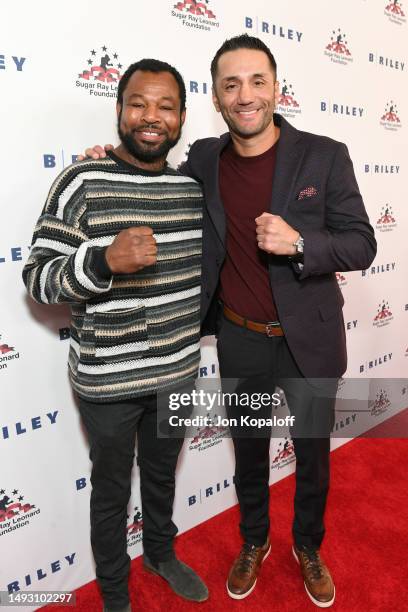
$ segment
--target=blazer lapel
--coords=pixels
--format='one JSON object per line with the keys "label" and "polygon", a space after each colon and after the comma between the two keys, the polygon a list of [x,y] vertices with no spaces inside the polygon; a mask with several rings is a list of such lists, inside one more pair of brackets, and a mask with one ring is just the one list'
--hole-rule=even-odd
{"label": "blazer lapel", "polygon": [[[273,186],[270,210],[273,214],[277,214],[284,217],[293,191],[297,175],[300,169],[305,151],[301,138],[301,134],[279,115],[274,115],[275,124],[280,126],[281,131],[279,140]],[[205,193],[207,211],[215,227],[221,242],[225,247],[226,231],[226,220],[224,208],[221,198],[219,182],[219,174],[220,156],[223,150],[230,140],[230,136],[228,132],[219,138],[219,147],[216,154],[209,160],[207,168],[207,179],[204,183],[211,187]]]}
{"label": "blazer lapel", "polygon": [[290,200],[295,197],[293,193],[295,182],[302,163],[305,152],[305,147],[302,141],[300,132],[291,126],[285,119],[278,115],[274,115],[275,125],[280,125],[280,136],[278,146],[271,201],[270,212],[284,217]]}

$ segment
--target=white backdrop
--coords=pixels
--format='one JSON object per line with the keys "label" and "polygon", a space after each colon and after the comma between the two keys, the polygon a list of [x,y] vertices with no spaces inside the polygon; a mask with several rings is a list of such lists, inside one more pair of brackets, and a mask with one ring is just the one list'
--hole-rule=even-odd
{"label": "white backdrop", "polygon": [[[223,39],[244,32],[260,36],[271,48],[278,62],[278,75],[283,91],[280,110],[296,127],[335,137],[348,145],[362,193],[379,242],[378,256],[370,270],[337,275],[346,301],[345,312],[350,363],[345,378],[367,379],[367,400],[365,413],[338,413],[334,446],[388,418],[406,405],[408,349],[407,210],[404,186],[408,180],[405,131],[408,124],[407,81],[407,5],[379,0],[345,0],[341,3],[251,0],[197,2],[196,15],[188,11],[192,0],[175,4],[175,0],[124,0],[116,6],[105,0],[94,3],[76,0],[63,4],[50,1],[13,3],[6,0],[1,9],[0,32],[1,136],[0,295],[0,590],[74,589],[95,577],[89,541],[89,466],[87,445],[66,377],[68,309],[35,305],[26,297],[21,275],[35,224],[53,178],[90,144],[115,141],[115,92],[118,78],[129,64],[143,57],[155,57],[173,63],[184,75],[188,92],[188,114],[183,136],[170,160],[178,165],[195,139],[226,131],[222,121],[212,108],[209,64]],[[236,503],[232,480],[234,467],[230,441],[219,431],[208,438],[198,432],[195,442],[187,441],[179,464],[175,519],[182,532]],[[273,439],[271,446],[271,483],[294,471],[291,440]],[[141,513],[136,470],[129,514],[129,548],[132,558],[141,553]],[[201,376],[216,376],[217,370],[213,341],[205,340]]]}

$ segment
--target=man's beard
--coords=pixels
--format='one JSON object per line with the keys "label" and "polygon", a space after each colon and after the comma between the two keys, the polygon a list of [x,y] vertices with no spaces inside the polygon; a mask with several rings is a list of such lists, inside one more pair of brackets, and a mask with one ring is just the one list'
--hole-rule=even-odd
{"label": "man's beard", "polygon": [[[142,145],[135,141],[131,133],[124,133],[120,127],[120,117],[119,115],[117,128],[119,137],[122,144],[128,153],[137,160],[146,163],[153,163],[161,159],[166,159],[168,153],[179,141],[181,137],[181,124],[177,137],[174,139],[166,138],[159,146],[146,144]],[[154,129],[154,126],[144,126],[142,130],[147,131],[150,129]]]}

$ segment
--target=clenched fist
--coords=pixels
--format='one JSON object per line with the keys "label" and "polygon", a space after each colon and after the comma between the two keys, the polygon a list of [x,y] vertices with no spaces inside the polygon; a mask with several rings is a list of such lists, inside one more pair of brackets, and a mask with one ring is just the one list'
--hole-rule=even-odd
{"label": "clenched fist", "polygon": [[293,245],[299,237],[299,232],[286,223],[280,216],[268,213],[264,213],[255,219],[258,247],[268,253],[278,255],[295,255],[297,249]]}
{"label": "clenched fist", "polygon": [[153,231],[150,227],[144,226],[132,227],[121,231],[116,237],[113,242],[107,249],[105,255],[107,263],[113,274],[131,274],[136,272],[147,266],[155,264],[157,260],[157,247],[155,238],[153,236]]}

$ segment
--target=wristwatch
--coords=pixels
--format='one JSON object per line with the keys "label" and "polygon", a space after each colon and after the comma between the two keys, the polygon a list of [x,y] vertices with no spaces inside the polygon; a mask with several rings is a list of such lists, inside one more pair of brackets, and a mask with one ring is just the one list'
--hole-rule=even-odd
{"label": "wristwatch", "polygon": [[304,238],[299,233],[299,236],[297,240],[292,244],[294,245],[296,249],[296,253],[292,256],[290,256],[290,259],[296,263],[303,263],[304,249]]}
{"label": "wristwatch", "polygon": [[296,247],[296,255],[302,254],[303,256],[304,250],[304,239],[299,233],[299,237],[296,242],[292,243],[294,244],[292,245]]}

